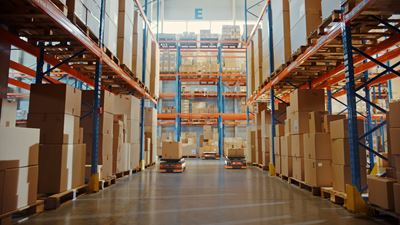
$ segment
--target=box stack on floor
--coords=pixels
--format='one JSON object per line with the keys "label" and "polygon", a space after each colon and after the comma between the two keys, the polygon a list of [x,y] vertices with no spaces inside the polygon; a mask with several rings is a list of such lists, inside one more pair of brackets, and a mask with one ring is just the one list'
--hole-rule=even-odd
{"label": "box stack on floor", "polygon": [[203,135],[200,135],[200,143],[199,154],[200,158],[205,152],[213,152],[217,153],[218,149],[217,145],[218,141],[218,133],[217,128],[213,128],[212,126],[206,125],[207,126],[203,126]]}
{"label": "box stack on floor", "polygon": [[60,193],[80,186],[84,184],[85,172],[85,163],[86,159],[85,155],[86,149],[83,138],[83,129],[80,128],[81,104],[81,91],[65,84],[33,84],[31,88],[28,119],[27,124],[28,127],[40,129],[39,166],[39,174],[38,193],[45,194],[51,194]]}
{"label": "box stack on floor", "polygon": [[225,139],[224,137],[224,156],[229,158],[230,157],[236,157],[240,158],[245,157],[245,151],[246,141],[239,137],[229,137],[231,138],[226,137]]}
{"label": "box stack on floor", "polygon": [[197,134],[194,132],[183,132],[181,135],[182,149],[182,153],[184,157],[196,157],[198,156],[197,145]]}
{"label": "box stack on floor", "polygon": [[145,116],[144,120],[145,130],[145,154],[144,156],[145,160],[145,164],[146,166],[150,165],[155,162],[156,155],[157,149],[157,110],[152,107],[145,107]]}
{"label": "box stack on floor", "polygon": [[15,127],[16,123],[16,115],[17,103],[13,102],[9,102],[5,99],[0,101],[1,106],[0,133],[1,152],[0,157],[0,189],[2,190],[0,194],[0,214],[2,215],[27,206],[36,203],[37,198],[39,153],[40,129],[24,128]]}
{"label": "box stack on floor", "polygon": [[389,150],[387,155],[389,160],[390,161],[385,163],[386,169],[386,177],[378,177],[371,175],[367,178],[369,198],[369,203],[370,203],[383,209],[393,211],[400,215],[400,143],[398,139],[400,132],[400,121],[398,118],[400,111],[400,102],[391,102],[389,105],[389,110],[386,115],[387,123],[388,145]]}

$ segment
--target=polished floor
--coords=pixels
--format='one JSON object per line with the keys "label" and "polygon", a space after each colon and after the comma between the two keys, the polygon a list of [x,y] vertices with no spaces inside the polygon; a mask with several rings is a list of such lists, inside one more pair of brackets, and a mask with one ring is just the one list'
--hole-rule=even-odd
{"label": "polished floor", "polygon": [[82,196],[75,201],[66,204],[57,210],[45,212],[26,221],[22,224],[59,225],[57,224],[80,225],[100,224],[107,225],[137,224],[144,225],[233,225],[244,224],[248,225],[271,224],[303,225],[316,224],[349,224],[354,225],[389,224],[382,220],[363,217],[355,217],[342,208],[318,197],[314,197],[308,192],[284,183],[278,179],[269,177],[259,169],[251,168],[244,170],[224,170],[222,161],[203,161],[194,159],[188,161],[188,169],[182,174],[161,174],[154,168],[122,179],[109,188],[96,194]]}

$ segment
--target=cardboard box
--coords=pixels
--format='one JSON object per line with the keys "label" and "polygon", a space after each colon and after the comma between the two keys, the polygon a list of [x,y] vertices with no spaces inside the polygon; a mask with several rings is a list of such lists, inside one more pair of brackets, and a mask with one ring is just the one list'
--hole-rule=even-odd
{"label": "cardboard box", "polygon": [[22,208],[35,203],[37,198],[38,172],[38,167],[37,165],[25,167],[14,167],[18,165],[17,159],[16,161],[0,161],[0,200],[0,213],[3,214],[13,211],[17,209]]}
{"label": "cardboard box", "polygon": [[236,149],[228,149],[226,156],[226,157],[231,158],[240,158],[245,157],[245,155],[244,148],[238,148]]}
{"label": "cardboard box", "polygon": [[[348,129],[349,131],[348,124],[348,119],[340,119],[342,120],[337,120],[330,122],[330,131],[331,139],[339,139],[348,138]],[[359,135],[362,135],[364,133],[363,122],[362,120],[358,120],[357,123],[358,131]]]}
{"label": "cardboard box", "polygon": [[[291,156],[298,157],[304,157],[304,139],[302,134],[298,134],[300,135],[291,135]],[[307,149],[307,146],[306,147]]]}
{"label": "cardboard box", "polygon": [[285,135],[289,135],[291,132],[291,119],[289,118],[287,118],[284,123],[284,133]]}
{"label": "cardboard box", "polygon": [[85,184],[85,174],[86,154],[86,145],[84,144],[76,144],[73,149],[73,155],[72,176],[72,188],[76,188]]}
{"label": "cardboard box", "polygon": [[182,144],[182,152],[183,156],[189,156],[196,157],[198,156],[197,151],[197,145],[195,144]]}
{"label": "cardboard box", "polygon": [[400,102],[398,101],[394,101],[389,104],[389,108],[388,115],[390,119],[388,126],[391,128],[400,128],[400,119],[398,115],[400,115]]}
{"label": "cardboard box", "polygon": [[310,133],[308,134],[304,134],[304,146],[305,158],[310,159],[332,159],[331,142],[329,133]]}
{"label": "cardboard box", "polygon": [[290,116],[291,126],[290,134],[300,134],[309,133],[309,117],[308,112],[292,112],[294,113]]}
{"label": "cardboard box", "polygon": [[281,174],[282,173],[281,166],[281,156],[279,155],[275,155],[275,171],[277,174]]}
{"label": "cardboard box", "polygon": [[384,178],[372,176],[367,176],[368,185],[369,203],[375,205],[376,205],[384,209],[390,210],[394,210],[395,206],[394,199],[394,193],[393,186],[396,182],[396,180],[388,178]]}
{"label": "cardboard box", "polygon": [[[400,137],[400,128],[389,128],[390,135],[389,133],[388,137],[388,141],[389,151],[391,154],[399,154],[400,156],[400,138],[397,137]],[[391,120],[392,122],[392,119]]]}
{"label": "cardboard box", "polygon": [[291,156],[283,156],[282,154],[281,159],[281,174],[288,177],[292,177],[293,171],[292,167],[293,165],[292,160],[293,160]]}
{"label": "cardboard box", "polygon": [[281,137],[281,155],[284,156],[292,156],[291,145],[291,137],[289,136],[283,136],[285,137]]}
{"label": "cardboard box", "polygon": [[[325,93],[323,89],[296,89],[295,91],[290,94],[290,108],[296,112],[304,112],[321,111],[325,111]],[[302,1],[300,0],[295,0],[298,1]],[[293,49],[296,50],[298,49]]]}
{"label": "cardboard box", "polygon": [[29,166],[38,165],[39,159],[39,129],[22,128],[18,128],[0,127],[0,139],[1,147],[0,160],[18,160],[18,167],[25,167]]}
{"label": "cardboard box", "polygon": [[285,125],[283,124],[276,124],[275,127],[275,136],[280,137],[280,136],[284,136],[285,134]]}
{"label": "cardboard box", "polygon": [[[394,167],[396,171],[396,172],[400,172],[400,155],[392,155],[392,154],[388,156],[389,160],[389,165]],[[388,162],[384,160],[383,160],[381,161]]]}
{"label": "cardboard box", "polygon": [[321,160],[309,159],[305,159],[305,183],[314,187],[331,187],[333,184],[333,176],[332,169],[331,160]]}
{"label": "cardboard box", "polygon": [[173,159],[177,160],[182,158],[182,144],[179,142],[163,142],[162,149],[162,159]]}
{"label": "cardboard box", "polygon": [[346,119],[346,116],[344,115],[324,115],[323,118],[323,132],[328,133],[330,133],[330,122],[333,121],[337,120]]}
{"label": "cardboard box", "polygon": [[36,128],[40,129],[40,144],[73,144],[79,142],[80,128],[80,118],[81,117],[67,114],[35,114],[29,113],[28,116],[27,126],[31,128]]}
{"label": "cardboard box", "polygon": [[140,158],[139,159],[140,153],[140,144],[138,143],[132,143],[130,149],[130,158],[129,162],[131,170],[132,169],[137,169],[139,168],[139,164]]}
{"label": "cardboard box", "polygon": [[1,106],[0,109],[1,110],[0,115],[0,127],[11,127],[11,128],[15,127],[16,123],[17,103],[18,102],[11,102],[7,100],[2,100],[4,101],[0,101]]}
{"label": "cardboard box", "polygon": [[397,183],[393,184],[393,189],[394,201],[393,199],[394,203],[395,211],[397,214],[400,214],[400,183]]}
{"label": "cardboard box", "polygon": [[292,168],[293,172],[293,177],[298,180],[303,181],[304,181],[305,170],[304,165],[304,158],[302,157],[292,157],[292,162],[293,164]]}
{"label": "cardboard box", "polygon": [[[352,184],[351,177],[351,171],[350,166],[346,165],[342,165],[332,164],[333,178],[333,189],[337,191],[344,192],[345,192],[346,184]],[[361,185],[364,188],[367,182],[367,176],[365,167],[361,167],[360,169],[360,173]]]}
{"label": "cardboard box", "polygon": [[[331,141],[332,161],[335,164],[346,165],[350,165],[350,151],[349,146],[348,139],[334,139],[332,140]],[[366,166],[367,161],[366,150],[360,146],[359,147],[359,155],[360,165],[362,166]]]}
{"label": "cardboard box", "polygon": [[323,122],[324,120],[324,115],[325,115],[328,113],[324,111],[316,111],[314,112],[310,112],[309,115],[309,132],[312,133],[317,133],[324,132]]}
{"label": "cardboard box", "polygon": [[[98,162],[99,164],[100,165],[106,164],[110,163],[112,165],[112,161],[113,141],[113,135],[103,134],[99,136]],[[86,164],[91,164],[91,160],[93,141],[93,136],[90,134],[84,133],[84,138],[86,146]],[[108,169],[112,170],[112,166],[110,168],[106,165],[105,165],[103,169],[104,169],[104,174],[106,174],[109,172]]]}
{"label": "cardboard box", "polygon": [[274,151],[275,151],[274,153],[278,155],[281,155],[281,141],[282,137],[274,137]]}
{"label": "cardboard box", "polygon": [[76,116],[81,116],[81,99],[82,95],[80,90],[76,89],[71,86],[64,84],[32,84],[30,89],[29,112],[33,114],[40,114],[44,113],[49,114],[68,114]]}
{"label": "cardboard box", "polygon": [[[93,111],[94,99],[94,91],[92,90],[86,90],[82,91],[82,105],[81,107],[82,115],[86,114]],[[103,112],[107,112],[113,114],[114,112],[114,94],[108,91],[102,89],[101,94],[101,103],[100,103]]]}
{"label": "cardboard box", "polygon": [[[99,115],[99,133],[102,134],[112,135],[113,131],[113,121],[114,115],[110,113],[106,112],[105,112]],[[92,134],[93,132],[93,117],[94,116],[90,115],[86,117],[84,117],[81,121],[81,127],[83,127],[84,131],[84,133],[88,134]]]}

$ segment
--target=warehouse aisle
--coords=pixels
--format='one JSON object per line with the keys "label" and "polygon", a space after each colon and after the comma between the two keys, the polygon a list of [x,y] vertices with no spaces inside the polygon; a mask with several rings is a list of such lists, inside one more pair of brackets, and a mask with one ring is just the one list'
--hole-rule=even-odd
{"label": "warehouse aisle", "polygon": [[100,224],[112,225],[117,224],[165,225],[182,224],[198,225],[277,224],[350,224],[354,225],[379,224],[387,224],[383,222],[366,218],[356,218],[340,207],[314,196],[309,193],[290,186],[274,178],[270,178],[257,169],[237,170],[225,170],[221,161],[211,161],[189,160],[187,171],[183,174],[161,174],[154,168],[121,180],[114,186],[96,194],[83,196],[76,201],[67,204],[55,211],[47,212],[29,220],[22,224],[37,224],[46,225],[69,224],[73,225]]}

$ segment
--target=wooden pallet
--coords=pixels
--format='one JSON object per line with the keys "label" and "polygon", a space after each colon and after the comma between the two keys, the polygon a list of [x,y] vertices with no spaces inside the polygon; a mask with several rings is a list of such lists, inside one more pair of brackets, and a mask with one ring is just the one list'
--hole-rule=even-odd
{"label": "wooden pallet", "polygon": [[194,156],[193,155],[189,156],[183,156],[183,158],[198,158],[198,156]]}
{"label": "wooden pallet", "polygon": [[44,196],[40,197],[44,202],[44,206],[45,210],[51,210],[59,208],[61,205],[67,202],[74,200],[79,196],[87,193],[88,189],[87,190],[87,185],[82,185],[82,186],[75,188],[74,189],[59,193],[48,196]]}
{"label": "wooden pallet", "polygon": [[305,183],[305,182],[292,177],[289,177],[288,182],[293,185],[297,186],[302,189],[306,190],[310,192],[315,196],[321,196],[321,187],[315,187]]}
{"label": "wooden pallet", "polygon": [[121,177],[127,176],[131,174],[131,170],[127,170],[129,171],[125,171],[117,173],[116,174],[116,178],[118,179],[119,178],[123,178]]}
{"label": "wooden pallet", "polygon": [[145,165],[145,168],[147,168],[155,165],[155,162],[150,163],[152,164]]}
{"label": "wooden pallet", "polygon": [[44,201],[42,200],[37,200],[35,203],[7,213],[0,215],[0,224],[3,225],[13,224],[14,223],[27,218],[33,215],[40,213],[44,211]]}
{"label": "wooden pallet", "polygon": [[337,191],[336,191],[331,187],[322,187],[321,190],[321,197],[328,199],[332,202],[336,204],[341,205],[343,206],[347,197],[346,193],[341,192]]}
{"label": "wooden pallet", "polygon": [[112,177],[105,179],[99,181],[99,188],[100,190],[104,190],[106,188],[116,183],[116,178],[117,177],[113,176]]}

